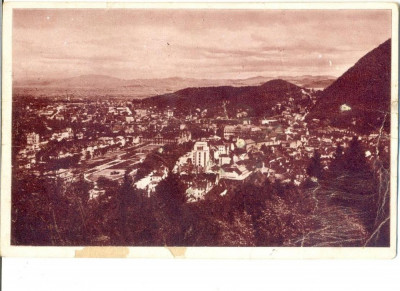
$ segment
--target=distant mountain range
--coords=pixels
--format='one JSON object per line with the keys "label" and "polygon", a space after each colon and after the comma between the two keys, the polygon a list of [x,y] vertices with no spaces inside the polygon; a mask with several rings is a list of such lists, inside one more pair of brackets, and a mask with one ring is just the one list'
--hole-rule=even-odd
{"label": "distant mountain range", "polygon": [[379,128],[383,126],[388,131],[390,127],[390,111],[391,89],[391,41],[390,39],[385,42],[364,56],[352,67],[322,92],[317,102],[307,117],[307,121],[316,118],[336,126],[350,126],[360,131],[365,132]]}
{"label": "distant mountain range", "polygon": [[[225,103],[227,115],[237,111],[241,108],[248,112],[250,116],[268,116],[273,114],[271,107],[281,102],[287,102],[290,97],[294,99],[294,103],[312,107],[305,120],[320,119],[326,125],[331,125],[339,127],[351,127],[357,131],[366,133],[381,127],[386,130],[390,128],[391,68],[391,41],[390,39],[361,58],[358,62],[324,90],[319,92],[316,104],[312,106],[309,95],[302,87],[282,79],[269,80],[261,85],[236,87],[232,86],[198,87],[182,89],[172,93],[159,95],[143,100],[143,102],[160,107],[168,106],[177,108],[182,111],[192,110],[197,108],[214,111]],[[301,80],[315,83],[327,81],[325,77],[316,78],[311,76],[302,76]],[[255,77],[257,83],[264,79],[261,77]],[[295,78],[288,77],[285,79],[294,80]]]}
{"label": "distant mountain range", "polygon": [[92,95],[110,97],[114,96],[144,99],[143,102],[160,106],[173,106],[185,110],[191,110],[197,108],[207,109],[211,111],[221,108],[223,103],[228,103],[225,107],[225,112],[236,112],[238,108],[242,108],[254,116],[258,116],[271,114],[271,107],[279,102],[287,100],[289,96],[294,98],[296,102],[305,103],[309,102],[304,88],[326,88],[319,92],[317,101],[306,118],[307,122],[313,119],[320,119],[326,124],[342,127],[351,127],[362,132],[367,132],[382,127],[388,131],[390,127],[391,71],[391,40],[389,39],[363,57],[352,67],[337,79],[330,76],[307,76],[292,77],[288,76],[275,79],[261,76],[245,79],[235,80],[223,79],[219,80],[182,78],[178,77],[159,79],[125,80],[103,75],[87,75],[65,79],[14,81],[14,89],[32,90],[29,92],[39,92],[43,96],[53,96],[48,92],[57,91],[59,95],[74,92],[83,97]]}
{"label": "distant mountain range", "polygon": [[[205,79],[183,78],[176,77],[159,79],[141,79],[125,80],[109,76],[101,75],[84,75],[76,77],[63,79],[50,79],[46,80],[38,79],[24,80],[14,81],[13,88],[24,88],[32,90],[44,91],[48,90],[75,91],[78,89],[92,89],[98,91],[120,91],[127,95],[131,94],[135,97],[143,98],[173,92],[184,88],[193,87],[206,87],[229,86],[237,87],[246,86],[257,86],[265,83],[275,78],[259,76],[246,79]],[[333,83],[336,77],[328,76],[315,76],[305,75],[307,76],[289,77],[278,76],[277,78],[286,80],[300,86],[308,88],[322,89]]]}

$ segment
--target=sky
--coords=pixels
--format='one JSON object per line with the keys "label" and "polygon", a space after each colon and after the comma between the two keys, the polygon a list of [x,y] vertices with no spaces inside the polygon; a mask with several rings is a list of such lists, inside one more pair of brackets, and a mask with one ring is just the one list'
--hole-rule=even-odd
{"label": "sky", "polygon": [[243,79],[257,76],[272,77],[281,76],[324,75],[339,76],[356,63],[359,58],[391,37],[391,10],[193,10],[81,9],[50,9],[42,10],[15,9],[13,13],[13,76],[15,80],[66,78],[89,74],[107,75],[123,79],[146,79],[176,77],[206,79]]}

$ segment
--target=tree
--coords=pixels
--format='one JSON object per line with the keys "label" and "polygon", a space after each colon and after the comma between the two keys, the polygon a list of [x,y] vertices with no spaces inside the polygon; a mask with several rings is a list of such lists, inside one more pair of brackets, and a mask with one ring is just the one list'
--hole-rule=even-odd
{"label": "tree", "polygon": [[118,192],[118,196],[119,214],[119,223],[121,228],[121,232],[122,240],[126,243],[128,243],[130,234],[129,235],[128,224],[129,214],[128,212],[131,205],[132,207],[133,197],[134,193],[132,185],[132,179],[126,170],[124,177],[123,183]]}
{"label": "tree", "polygon": [[233,221],[230,223],[226,221],[219,221],[220,225],[220,231],[218,240],[216,243],[220,246],[255,246],[255,233],[251,215],[250,215],[245,211],[241,212],[234,212],[233,217]]}
{"label": "tree", "polygon": [[25,176],[19,175],[17,180],[14,173],[12,184],[12,190],[11,243],[17,245],[55,245],[55,238],[53,230],[51,226],[51,213],[49,207],[49,198],[46,192],[46,184],[44,179],[29,175]]}
{"label": "tree", "polygon": [[323,172],[323,166],[322,168],[320,157],[321,157],[318,151],[315,151],[313,156],[311,159],[309,164],[307,168],[307,174],[312,178],[321,179]]}
{"label": "tree", "polygon": [[340,145],[342,144],[337,144],[337,146],[334,154],[333,159],[330,164],[329,169],[329,174],[335,176],[339,174],[337,173],[341,170],[341,166],[343,162],[343,157],[344,151],[342,146]]}
{"label": "tree", "polygon": [[224,128],[221,126],[220,126],[217,128],[216,135],[222,138],[224,138]]}
{"label": "tree", "polygon": [[356,136],[355,136],[350,143],[348,150],[345,153],[343,157],[344,169],[348,171],[355,172],[359,172],[361,171],[364,175],[368,172],[370,172],[370,168],[368,164],[368,162],[365,156],[365,153],[360,142]]}
{"label": "tree", "polygon": [[75,219],[76,223],[73,227],[76,231],[77,236],[81,237],[83,243],[87,243],[91,241],[90,233],[89,233],[87,224],[88,208],[88,203],[90,196],[89,192],[91,187],[89,182],[85,181],[83,174],[81,174],[76,182],[71,185],[71,191],[68,191],[69,193],[68,197],[70,201],[70,206],[74,212]]}
{"label": "tree", "polygon": [[118,182],[111,180],[103,176],[100,176],[97,181],[97,183],[98,187],[105,190],[106,194],[106,196],[113,196],[113,195],[118,187]]}
{"label": "tree", "polygon": [[187,197],[185,191],[185,185],[180,181],[179,176],[170,172],[167,177],[158,184],[155,195],[156,205],[157,209],[153,209],[157,214],[156,220],[160,226],[160,235],[159,240],[162,245],[183,245],[185,232],[185,218],[184,205],[187,201]]}
{"label": "tree", "polygon": [[272,152],[271,148],[266,146],[267,145],[263,144],[260,149],[264,154],[265,155],[270,155]]}
{"label": "tree", "polygon": [[88,150],[85,155],[85,159],[88,160],[90,160],[92,157],[90,152]]}

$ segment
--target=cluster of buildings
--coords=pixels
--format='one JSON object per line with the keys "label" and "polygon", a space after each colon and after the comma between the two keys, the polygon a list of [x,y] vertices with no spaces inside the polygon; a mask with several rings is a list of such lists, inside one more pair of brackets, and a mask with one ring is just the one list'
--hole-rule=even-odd
{"label": "cluster of buildings", "polygon": [[[345,149],[355,134],[348,130],[322,126],[318,119],[306,124],[305,119],[308,110],[289,98],[273,106],[274,116],[250,117],[246,111],[238,111],[235,118],[207,115],[207,110],[194,109],[189,112],[182,112],[177,108],[170,107],[160,109],[155,106],[146,106],[127,101],[115,100],[82,102],[53,102],[39,108],[32,104],[24,108],[26,116],[40,119],[43,124],[41,132],[33,131],[26,133],[26,144],[16,152],[17,167],[23,170],[47,166],[39,158],[40,154],[52,147],[49,158],[53,159],[80,156],[75,171],[66,169],[68,180],[75,173],[79,174],[79,167],[96,157],[101,157],[116,149],[129,153],[131,147],[143,145],[152,145],[159,148],[165,145],[178,145],[192,142],[192,148],[179,156],[173,169],[175,173],[179,175],[186,186],[186,192],[191,202],[201,199],[221,181],[245,181],[254,173],[258,172],[267,176],[272,182],[278,180],[284,183],[299,185],[305,181],[307,164],[316,150],[320,153],[323,166],[327,169],[339,143]],[[136,187],[145,190],[148,195],[153,194],[157,186],[168,174],[167,167],[161,166],[156,168],[147,176],[135,182]],[[374,133],[360,137],[366,148],[366,156],[371,158],[377,153],[373,145],[379,142],[384,145],[383,150],[388,151],[389,142],[387,135]]]}

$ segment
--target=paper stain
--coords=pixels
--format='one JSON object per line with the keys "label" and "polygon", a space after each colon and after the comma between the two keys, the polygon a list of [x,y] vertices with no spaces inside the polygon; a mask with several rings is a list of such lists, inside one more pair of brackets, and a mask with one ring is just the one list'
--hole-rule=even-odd
{"label": "paper stain", "polygon": [[125,258],[128,256],[129,252],[129,248],[127,247],[84,247],[83,249],[75,251],[75,258]]}
{"label": "paper stain", "polygon": [[167,248],[174,258],[185,258],[186,248],[187,247],[167,247]]}

